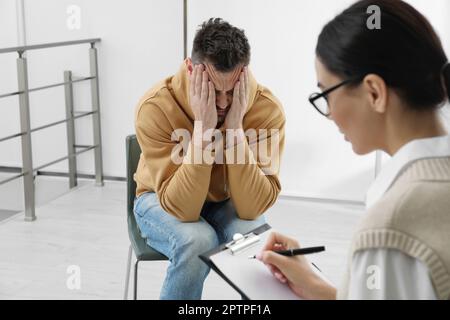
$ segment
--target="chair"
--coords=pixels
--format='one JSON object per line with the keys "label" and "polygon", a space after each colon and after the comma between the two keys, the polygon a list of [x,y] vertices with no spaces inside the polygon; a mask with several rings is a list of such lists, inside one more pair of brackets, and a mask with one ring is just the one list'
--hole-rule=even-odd
{"label": "chair", "polygon": [[138,265],[140,261],[158,261],[167,260],[169,259],[146,244],[146,241],[141,235],[137,225],[133,211],[136,187],[136,184],[133,178],[133,176],[136,171],[141,152],[141,149],[137,140],[136,135],[129,135],[126,139],[126,168],[127,172],[126,176],[127,182],[127,217],[128,233],[131,244],[129,248],[127,269],[125,285],[124,299],[126,300],[128,296],[129,281],[131,265],[132,251],[135,253],[136,259],[134,270],[134,290],[133,299],[136,300],[137,296]]}

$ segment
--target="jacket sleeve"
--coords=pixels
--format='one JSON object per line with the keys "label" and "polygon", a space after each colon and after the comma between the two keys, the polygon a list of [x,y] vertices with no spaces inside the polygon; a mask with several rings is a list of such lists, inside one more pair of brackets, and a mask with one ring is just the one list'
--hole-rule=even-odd
{"label": "jacket sleeve", "polygon": [[[197,149],[189,142],[187,146],[187,153],[181,156],[181,161],[176,160],[176,156],[180,154],[179,150],[180,144],[176,139],[172,140],[174,133],[171,124],[161,109],[156,105],[148,101],[138,109],[136,116],[136,134],[146,166],[151,178],[150,184],[154,186],[162,208],[183,222],[189,222],[198,220],[209,189],[212,165],[205,163],[194,163],[194,161],[186,161],[195,152],[204,152],[201,148]],[[190,141],[190,135],[188,131],[184,131]],[[183,136],[182,143],[187,137]]]}
{"label": "jacket sleeve", "polygon": [[278,178],[281,156],[284,147],[285,127],[285,116],[281,113],[265,126],[253,131],[257,136],[250,136],[248,142],[246,138],[239,144],[225,151],[228,184],[232,201],[236,209],[238,216],[242,219],[251,220],[255,219],[263,213],[274,204],[281,190],[281,186]]}

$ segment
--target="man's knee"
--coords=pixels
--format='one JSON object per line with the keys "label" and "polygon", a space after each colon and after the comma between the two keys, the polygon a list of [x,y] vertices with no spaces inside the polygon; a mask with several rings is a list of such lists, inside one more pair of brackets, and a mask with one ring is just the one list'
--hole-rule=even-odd
{"label": "man's knee", "polygon": [[245,220],[237,218],[232,221],[229,225],[225,227],[225,241],[231,241],[233,237],[233,235],[237,233],[244,234],[245,234],[261,226],[266,223],[265,220],[264,216],[261,216],[254,220]]}
{"label": "man's knee", "polygon": [[190,226],[186,228],[180,233],[180,236],[177,240],[177,247],[184,251],[186,253],[197,256],[205,252],[213,249],[219,245],[219,241],[216,233],[213,228],[205,223]]}

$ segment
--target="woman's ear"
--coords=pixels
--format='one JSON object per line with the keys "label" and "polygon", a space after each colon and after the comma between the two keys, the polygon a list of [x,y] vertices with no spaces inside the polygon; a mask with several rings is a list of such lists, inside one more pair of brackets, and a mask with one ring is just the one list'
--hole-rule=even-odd
{"label": "woman's ear", "polygon": [[375,74],[369,74],[364,77],[362,84],[364,88],[368,98],[369,104],[373,111],[379,113],[385,113],[386,111],[388,100],[388,89],[384,79],[379,76]]}
{"label": "woman's ear", "polygon": [[193,64],[191,58],[186,58],[185,61],[185,65],[186,63],[188,75],[191,75],[193,70]]}

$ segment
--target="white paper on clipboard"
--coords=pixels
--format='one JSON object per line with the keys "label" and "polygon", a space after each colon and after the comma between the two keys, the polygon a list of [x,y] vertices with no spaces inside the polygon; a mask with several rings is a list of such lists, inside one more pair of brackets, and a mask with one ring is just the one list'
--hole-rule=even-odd
{"label": "white paper on clipboard", "polygon": [[[229,249],[224,250],[209,257],[210,259],[220,271],[252,300],[299,300],[300,298],[295,295],[287,285],[280,282],[274,277],[266,265],[255,259],[250,259],[247,257],[259,253],[266,242],[268,237],[274,230],[270,229],[259,235],[260,239],[257,243],[233,255]],[[324,280],[329,282],[315,266],[311,268],[316,271]]]}

